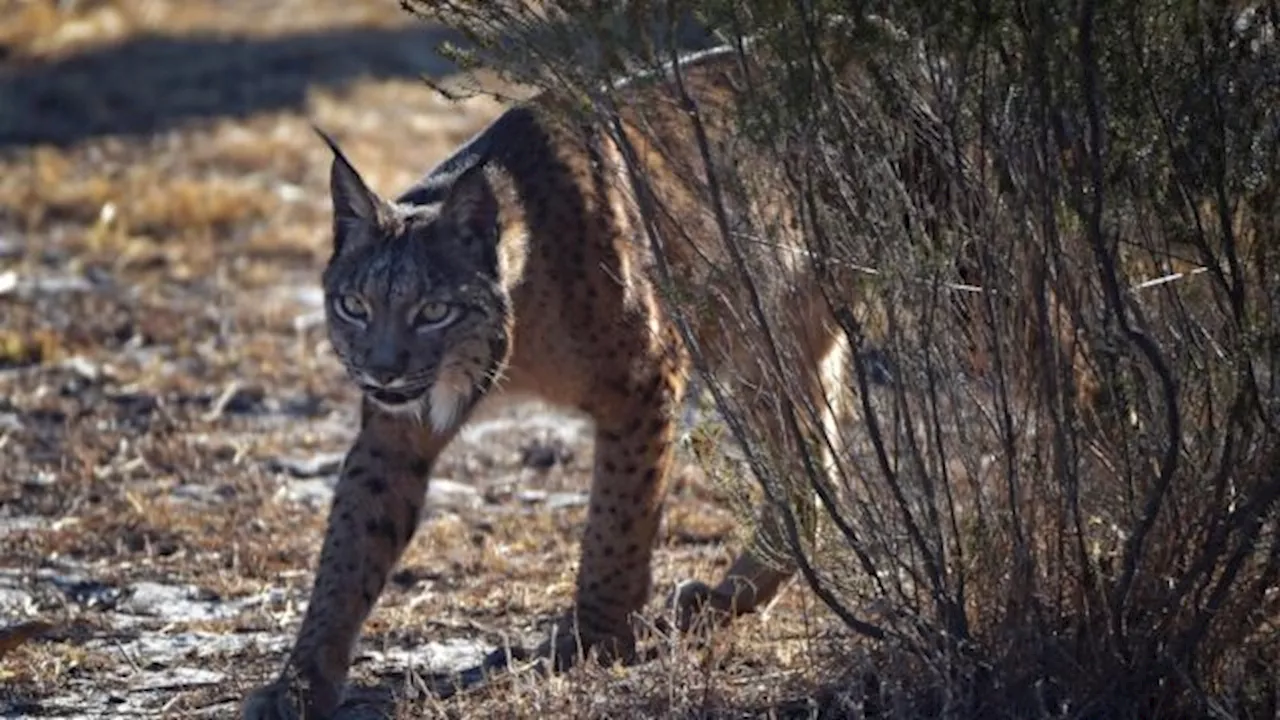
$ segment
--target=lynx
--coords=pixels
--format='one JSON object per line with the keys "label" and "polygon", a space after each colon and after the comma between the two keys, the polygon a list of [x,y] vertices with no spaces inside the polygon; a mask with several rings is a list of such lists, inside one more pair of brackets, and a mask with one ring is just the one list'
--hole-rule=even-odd
{"label": "lynx", "polygon": [[[481,401],[504,394],[535,395],[563,408],[585,413],[594,423],[593,475],[573,607],[539,653],[566,668],[588,647],[612,658],[634,652],[634,617],[651,594],[651,562],[691,369],[691,352],[659,293],[658,268],[666,267],[676,291],[699,307],[691,334],[726,386],[756,407],[756,429],[787,445],[765,357],[782,358],[817,407],[825,407],[831,367],[847,352],[805,259],[767,244],[751,244],[745,262],[772,278],[752,294],[722,279],[730,257],[710,202],[704,155],[670,76],[626,87],[619,110],[625,145],[607,127],[574,121],[553,92],[510,108],[416,184],[391,200],[373,192],[330,138],[333,250],[322,277],[331,345],[363,392],[360,431],[342,466],[309,605],[282,676],[247,698],[244,718],[331,717],[340,703],[355,642],[394,565],[415,532],[433,463]],[[760,163],[732,130],[737,56],[712,53],[687,65],[683,77],[718,163],[752,187],[735,187],[729,231],[738,232],[750,221],[770,223],[775,233],[797,232],[776,171]],[[774,512],[762,507],[757,533],[716,586],[685,582],[673,596],[683,628],[699,608],[711,608],[725,618],[757,610],[770,601],[794,570],[762,549],[783,532]],[[633,156],[647,179],[663,252],[656,256],[637,207],[642,197],[623,158]],[[743,313],[757,306],[779,322],[771,351]]]}

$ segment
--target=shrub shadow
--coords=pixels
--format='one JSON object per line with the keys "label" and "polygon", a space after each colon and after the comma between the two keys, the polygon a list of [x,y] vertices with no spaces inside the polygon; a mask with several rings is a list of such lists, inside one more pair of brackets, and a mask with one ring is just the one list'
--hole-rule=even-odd
{"label": "shrub shadow", "polygon": [[459,38],[443,28],[423,25],[391,29],[347,28],[261,39],[207,34],[176,36],[147,34],[47,63],[10,62],[0,69],[0,150],[37,144],[70,145],[83,140],[106,135],[153,135],[190,121],[231,117],[239,118],[266,111],[295,109],[305,105],[308,89],[315,87],[339,88],[364,79],[438,77],[454,71],[454,65],[434,52],[440,40]]}

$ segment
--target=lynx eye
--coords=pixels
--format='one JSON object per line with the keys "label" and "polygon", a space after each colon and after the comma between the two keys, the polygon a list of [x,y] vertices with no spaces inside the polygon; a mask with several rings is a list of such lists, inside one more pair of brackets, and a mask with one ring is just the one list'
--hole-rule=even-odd
{"label": "lynx eye", "polygon": [[455,316],[455,308],[448,304],[439,302],[429,302],[418,308],[413,320],[414,326],[419,330],[436,328],[446,324]]}
{"label": "lynx eye", "polygon": [[339,295],[334,305],[338,314],[348,321],[357,324],[364,324],[368,319],[370,313],[367,304],[360,296],[350,293]]}

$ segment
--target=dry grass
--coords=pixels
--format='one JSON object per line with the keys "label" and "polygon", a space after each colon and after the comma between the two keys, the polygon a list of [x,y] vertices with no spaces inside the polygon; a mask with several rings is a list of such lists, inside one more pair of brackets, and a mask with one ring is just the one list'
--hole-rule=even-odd
{"label": "dry grass", "polygon": [[[328,250],[327,151],[309,130],[311,121],[336,134],[374,187],[389,191],[407,184],[500,109],[491,99],[449,102],[402,69],[406,52],[422,53],[430,33],[390,2],[159,0],[8,0],[0,38],[0,394],[0,566],[33,574],[41,568],[75,566],[102,582],[123,586],[141,580],[189,583],[226,600],[286,591],[233,620],[174,623],[160,632],[295,630],[323,530],[324,508],[282,498],[270,458],[339,451],[353,434],[355,399],[312,317],[319,270]],[[426,520],[368,628],[364,649],[413,648],[428,640],[520,633],[542,628],[570,599],[582,510],[521,509],[509,493],[477,510],[444,513]],[[679,652],[635,669],[586,668],[547,682],[528,679],[442,702],[415,693],[413,668],[387,676],[384,664],[356,663],[359,681],[388,683],[402,698],[400,717],[694,716],[731,708],[766,707],[806,692],[822,656],[810,598],[792,590],[764,623],[751,619],[703,652]],[[90,640],[116,637],[108,610],[43,599],[35,607],[0,615],[5,624],[33,618],[52,622],[56,629],[0,658],[0,698],[24,713],[74,707],[81,689],[116,692],[146,660],[89,648]],[[656,582],[661,593],[682,577],[713,577],[729,559],[732,521],[700,474],[690,468],[675,484]],[[439,474],[479,485],[586,489],[586,459],[542,473],[522,468],[514,439],[501,438],[483,453],[452,452]],[[160,715],[231,716],[234,700],[275,671],[282,655],[264,651],[207,657],[201,665],[226,674],[223,682],[174,692],[155,710]],[[159,65],[130,55],[133,45],[160,39],[171,44]],[[309,65],[320,53],[343,57],[338,81]],[[60,121],[67,107],[86,111],[84,126]],[[298,51],[291,42],[330,37]],[[201,490],[194,502],[178,491]]]}

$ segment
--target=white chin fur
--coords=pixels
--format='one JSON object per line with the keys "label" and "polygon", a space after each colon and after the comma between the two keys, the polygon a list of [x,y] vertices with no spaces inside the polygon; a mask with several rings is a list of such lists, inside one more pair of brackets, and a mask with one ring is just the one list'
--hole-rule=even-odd
{"label": "white chin fur", "polygon": [[421,424],[424,420],[424,411],[432,429],[439,434],[453,430],[463,415],[471,395],[471,388],[464,375],[457,373],[446,373],[437,380],[426,395],[408,403],[396,404],[386,404],[369,395],[369,399],[386,413],[401,417],[413,417]]}
{"label": "white chin fur", "polygon": [[441,379],[433,385],[429,394],[429,417],[432,428],[439,433],[445,433],[452,429],[460,416],[467,398],[465,394],[452,384]]}
{"label": "white chin fur", "polygon": [[412,416],[421,419],[423,409],[424,399],[421,397],[407,403],[393,404],[386,404],[376,399],[375,397],[369,396],[369,399],[377,406],[387,413],[398,416]]}

